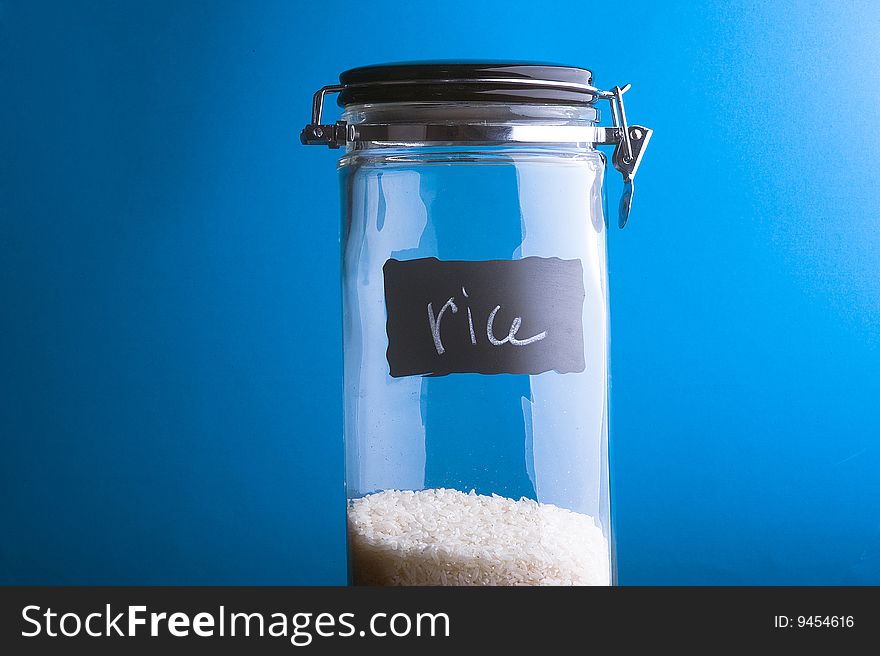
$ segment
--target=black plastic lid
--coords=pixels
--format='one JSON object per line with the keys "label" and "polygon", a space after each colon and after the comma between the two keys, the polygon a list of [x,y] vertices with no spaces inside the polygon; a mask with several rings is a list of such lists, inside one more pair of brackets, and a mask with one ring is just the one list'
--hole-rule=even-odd
{"label": "black plastic lid", "polygon": [[591,71],[582,68],[549,64],[514,62],[415,62],[377,65],[354,68],[340,74],[340,82],[344,87],[338,97],[338,103],[343,106],[358,104],[419,101],[468,101],[519,103],[588,104],[595,100]]}

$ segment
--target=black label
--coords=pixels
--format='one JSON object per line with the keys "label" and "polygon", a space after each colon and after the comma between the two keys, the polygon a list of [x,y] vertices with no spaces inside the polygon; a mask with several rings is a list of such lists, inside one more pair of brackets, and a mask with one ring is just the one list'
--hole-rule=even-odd
{"label": "black label", "polygon": [[453,373],[512,374],[536,374],[553,370],[562,373],[581,372],[585,369],[582,315],[585,295],[581,261],[555,258],[527,257],[519,260],[447,261],[430,258],[401,261],[390,258],[383,267],[387,316],[388,358],[391,377],[425,374],[442,375]]}

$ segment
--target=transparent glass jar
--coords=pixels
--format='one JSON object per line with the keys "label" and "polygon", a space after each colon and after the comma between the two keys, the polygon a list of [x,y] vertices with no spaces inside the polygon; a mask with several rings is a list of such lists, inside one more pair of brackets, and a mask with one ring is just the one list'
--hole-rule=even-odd
{"label": "transparent glass jar", "polygon": [[[513,79],[510,66],[423,64],[359,69],[341,76],[342,121],[333,126],[320,126],[320,106],[303,139],[307,143],[318,125],[326,138],[343,137],[347,148],[339,163],[343,212],[344,430],[350,571],[352,583],[378,585],[610,585],[615,579],[608,473],[608,302],[603,181],[606,160],[596,146],[631,127],[597,128],[599,92],[592,87],[576,101],[551,98],[560,78],[585,69],[519,65]],[[651,132],[635,125],[641,138],[635,163]],[[615,117],[624,116],[620,93],[613,104]],[[556,91],[572,94],[563,83]]]}

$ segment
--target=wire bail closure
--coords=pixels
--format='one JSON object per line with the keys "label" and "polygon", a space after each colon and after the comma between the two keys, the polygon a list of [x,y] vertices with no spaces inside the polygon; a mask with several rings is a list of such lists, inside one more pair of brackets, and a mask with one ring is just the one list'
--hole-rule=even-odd
{"label": "wire bail closure", "polygon": [[[611,108],[612,126],[534,126],[414,124],[349,124],[344,121],[327,124],[322,123],[323,107],[326,96],[344,91],[345,85],[338,84],[323,87],[313,95],[311,122],[301,130],[300,139],[303,145],[323,145],[333,149],[359,142],[370,142],[401,146],[417,144],[466,142],[475,143],[591,143],[615,146],[611,160],[614,167],[622,174],[624,185],[619,205],[618,222],[620,229],[625,226],[631,210],[634,178],[653,130],[640,125],[628,125],[623,96],[631,88],[630,84],[614,87],[609,91],[583,85],[583,90],[593,93],[596,98],[608,100]],[[504,80],[510,84],[524,84],[526,80]]]}

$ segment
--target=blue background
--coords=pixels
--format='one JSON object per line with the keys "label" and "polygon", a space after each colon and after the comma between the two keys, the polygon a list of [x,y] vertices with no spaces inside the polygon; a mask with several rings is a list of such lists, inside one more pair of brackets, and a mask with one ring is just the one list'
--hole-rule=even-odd
{"label": "blue background", "polygon": [[626,102],[630,118],[656,129],[642,167],[630,226],[609,236],[612,274],[613,469],[620,579],[624,584],[880,584],[880,255],[878,150],[880,117],[879,9],[875,3],[730,3],[438,2],[380,1],[338,5],[284,2],[0,2],[0,440],[0,580],[5,583],[341,584],[345,580],[339,349],[338,196],[333,153],[297,145],[313,91],[352,65],[409,59],[492,58],[556,61],[591,67],[600,86],[634,83]]}

